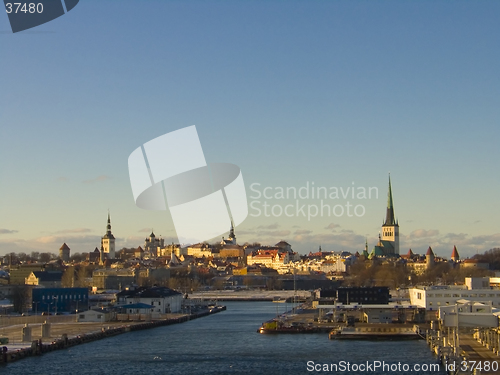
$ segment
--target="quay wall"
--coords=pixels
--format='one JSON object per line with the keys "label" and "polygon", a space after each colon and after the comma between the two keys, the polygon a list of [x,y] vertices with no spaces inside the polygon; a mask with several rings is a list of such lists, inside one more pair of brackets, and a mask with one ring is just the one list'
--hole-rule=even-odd
{"label": "quay wall", "polygon": [[207,310],[180,317],[148,322],[126,325],[119,327],[104,329],[99,332],[84,334],[72,338],[68,338],[66,334],[51,343],[43,343],[41,339],[32,342],[31,347],[17,350],[8,351],[6,347],[0,347],[0,363],[6,363],[15,361],[30,356],[39,355],[56,350],[65,349],[69,347],[110,337],[128,332],[154,328],[168,325],[181,323],[206,316],[226,310],[226,306],[220,306],[211,310]]}

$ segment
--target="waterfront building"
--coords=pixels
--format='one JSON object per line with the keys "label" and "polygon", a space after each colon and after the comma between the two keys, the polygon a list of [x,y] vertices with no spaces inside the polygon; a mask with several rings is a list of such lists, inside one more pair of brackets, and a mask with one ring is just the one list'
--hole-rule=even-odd
{"label": "waterfront building", "polygon": [[60,312],[72,312],[81,309],[86,310],[88,307],[88,288],[34,288],[32,291],[32,308],[34,311],[55,313]]}
{"label": "waterfront building", "polygon": [[100,323],[108,322],[114,320],[116,314],[110,310],[105,308],[102,308],[94,310],[93,309],[85,311],[79,312],[77,316],[77,322],[95,322]]}
{"label": "waterfront building", "polygon": [[[114,259],[115,257],[115,238],[111,231],[110,215],[108,211],[107,229],[105,235],[102,237],[101,242],[101,247],[103,254],[104,252],[104,257],[108,258],[109,259]],[[102,255],[101,257],[101,262],[103,262]]]}
{"label": "waterfront building", "polygon": [[66,243],[63,243],[63,244],[59,250],[59,258],[64,262],[69,262],[70,258],[70,249]]}
{"label": "waterfront building", "polygon": [[487,277],[483,278],[465,278],[465,285],[425,286],[420,286],[409,289],[410,299],[410,304],[430,310],[436,310],[443,306],[455,305],[459,300],[465,300],[473,302],[478,302],[488,304],[495,306],[500,306],[500,289],[494,289],[490,283],[490,278]]}
{"label": "waterfront building", "polygon": [[365,305],[373,305],[388,304],[391,297],[389,291],[389,287],[381,286],[383,287],[342,287],[337,289],[336,294],[336,301],[346,305],[354,303]]}
{"label": "waterfront building", "polygon": [[128,305],[136,304],[138,303],[152,306],[151,307],[151,313],[158,313],[162,314],[169,313],[176,313],[180,312],[183,298],[182,294],[169,288],[163,287],[154,287],[148,288],[140,287],[142,288],[124,290],[117,294],[117,302],[120,307],[128,308]]}

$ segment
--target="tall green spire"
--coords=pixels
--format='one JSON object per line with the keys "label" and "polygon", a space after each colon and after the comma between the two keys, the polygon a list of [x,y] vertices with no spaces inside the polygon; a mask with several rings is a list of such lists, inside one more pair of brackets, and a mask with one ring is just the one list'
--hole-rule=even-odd
{"label": "tall green spire", "polygon": [[393,205],[392,192],[391,184],[390,173],[389,176],[389,182],[388,197],[387,208],[393,209]]}
{"label": "tall green spire", "polygon": [[389,180],[388,197],[387,206],[386,219],[384,225],[385,226],[392,226],[397,225],[396,221],[395,220],[394,210],[392,194],[392,189],[391,184],[390,173],[389,175]]}

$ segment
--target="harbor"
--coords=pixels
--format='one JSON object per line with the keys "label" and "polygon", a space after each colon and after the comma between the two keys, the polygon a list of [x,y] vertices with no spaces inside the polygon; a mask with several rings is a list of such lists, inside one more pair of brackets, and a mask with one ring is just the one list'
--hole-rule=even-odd
{"label": "harbor", "polygon": [[[177,375],[190,374],[196,375],[245,373],[250,374],[283,374],[298,375],[307,373],[307,361],[338,361],[342,359],[359,363],[366,360],[395,361],[404,361],[411,366],[415,363],[436,363],[424,340],[389,341],[381,345],[373,345],[370,341],[328,340],[328,333],[267,335],[255,333],[257,328],[276,313],[276,305],[268,301],[248,302],[228,301],[226,311],[180,324],[175,324],[113,336],[84,345],[77,345],[38,356],[27,357],[22,360],[0,365],[0,370],[4,375],[66,374],[68,368],[76,368],[79,375],[144,373]],[[383,375],[385,372],[375,372],[374,375]],[[442,371],[432,375],[445,375]],[[419,375],[431,375],[422,371]],[[407,352],[415,353],[409,358]],[[280,304],[281,313],[284,306]]]}

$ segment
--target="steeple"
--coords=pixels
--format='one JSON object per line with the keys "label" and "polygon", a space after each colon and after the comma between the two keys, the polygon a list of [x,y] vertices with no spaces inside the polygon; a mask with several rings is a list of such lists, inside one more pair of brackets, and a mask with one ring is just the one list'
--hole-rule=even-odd
{"label": "steeple", "polygon": [[386,217],[385,221],[384,226],[398,226],[398,224],[395,219],[394,210],[393,200],[392,195],[392,191],[390,175],[389,173],[389,180],[388,197],[387,206]]}
{"label": "steeple", "polygon": [[[394,211],[394,207],[392,193],[392,188],[390,174],[389,175],[388,196],[387,201],[386,216],[385,221],[382,226],[382,241],[384,241],[385,250],[385,255],[399,255],[399,226],[398,222],[395,218]],[[390,247],[385,245],[389,241]]]}
{"label": "steeple", "polygon": [[107,226],[106,229],[106,233],[103,238],[109,239],[113,239],[115,238],[112,233],[111,231],[110,214],[108,210]]}
{"label": "steeple", "polygon": [[115,257],[115,238],[111,231],[111,230],[110,214],[108,210],[108,214],[106,231],[105,235],[102,237],[101,242],[101,248],[102,252],[106,254],[108,259],[114,259]]}
{"label": "steeple", "polygon": [[106,234],[110,235],[111,234],[111,230],[110,215],[109,210],[108,213],[107,226],[107,230]]}

